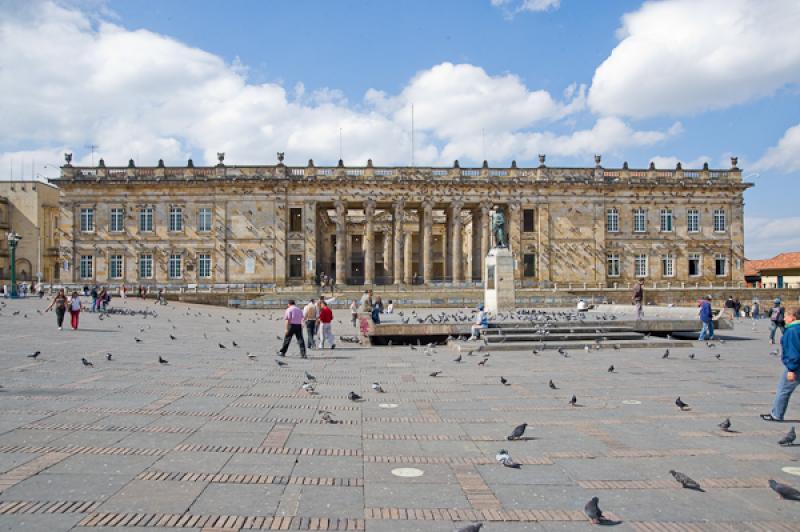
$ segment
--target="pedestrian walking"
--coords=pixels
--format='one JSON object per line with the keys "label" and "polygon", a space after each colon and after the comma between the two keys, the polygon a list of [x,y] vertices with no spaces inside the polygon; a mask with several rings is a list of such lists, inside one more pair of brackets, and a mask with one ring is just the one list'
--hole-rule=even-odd
{"label": "pedestrian walking", "polygon": [[332,332],[332,325],[333,315],[332,311],[328,305],[324,300],[320,300],[320,309],[318,318],[321,330],[319,332],[319,349],[323,349],[326,341],[330,344],[330,349],[335,349],[335,338]]}
{"label": "pedestrian walking", "polygon": [[781,299],[777,297],[774,301],[774,305],[771,309],[769,314],[770,320],[770,333],[769,331],[770,344],[775,344],[775,334],[778,329],[780,329],[782,336],[785,331],[785,309],[781,304]]}
{"label": "pedestrian walking", "polygon": [[736,318],[738,318],[742,317],[742,306],[740,301],[737,297],[734,301],[734,314]]}
{"label": "pedestrian walking", "polygon": [[713,316],[711,304],[711,296],[707,295],[700,303],[699,317],[702,324],[701,331],[697,341],[701,341],[713,339],[714,335]]}
{"label": "pedestrian walking", "polygon": [[760,319],[760,305],[759,300],[755,299],[752,304],[752,317],[755,321],[756,320]]}
{"label": "pedestrian walking", "polygon": [[354,328],[357,326],[358,314],[358,305],[356,301],[357,300],[352,300],[350,307],[351,317],[351,321]]}
{"label": "pedestrian walking", "polygon": [[306,346],[304,341],[302,329],[303,321],[303,313],[295,304],[295,300],[289,299],[287,307],[284,317],[285,323],[285,334],[282,347],[278,352],[278,356],[285,356],[289,346],[292,337],[296,337],[300,350],[301,358],[307,358],[306,353]]}
{"label": "pedestrian walking", "polygon": [[79,318],[82,306],[80,297],[77,291],[73,291],[68,301],[70,316],[71,314],[71,327],[74,331],[78,329],[79,322]]}
{"label": "pedestrian walking", "polygon": [[124,284],[120,286],[119,293],[123,306],[125,303],[126,305],[127,288]]}
{"label": "pedestrian walking", "polygon": [[95,313],[97,308],[98,292],[97,286],[94,286],[91,290],[90,294],[91,296],[91,300],[92,302],[90,312]]}
{"label": "pedestrian walking", "polygon": [[636,319],[639,320],[643,319],[644,315],[643,311],[644,293],[644,279],[639,279],[634,287],[632,299],[636,314]]}
{"label": "pedestrian walking", "polygon": [[55,308],[58,329],[62,331],[63,322],[67,306],[67,298],[64,290],[62,287],[52,301],[50,305],[46,308],[45,312],[49,311],[54,308]]}
{"label": "pedestrian walking", "polygon": [[318,313],[317,306],[315,303],[315,299],[312,298],[303,310],[303,316],[306,327],[308,337],[307,341],[309,349],[313,349],[314,345],[316,330]]}
{"label": "pedestrian walking", "polygon": [[795,307],[790,310],[786,317],[785,331],[781,339],[782,361],[785,367],[779,382],[771,413],[761,415],[762,419],[769,421],[783,421],[790,397],[798,384],[798,371],[800,367],[800,307]]}

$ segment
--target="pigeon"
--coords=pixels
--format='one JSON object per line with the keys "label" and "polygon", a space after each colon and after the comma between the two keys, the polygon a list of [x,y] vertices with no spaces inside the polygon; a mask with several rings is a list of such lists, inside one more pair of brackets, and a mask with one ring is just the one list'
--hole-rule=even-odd
{"label": "pigeon", "polygon": [[284,340],[283,339],[280,335],[276,335],[276,339],[280,341],[280,340]]}
{"label": "pigeon", "polygon": [[527,427],[527,423],[523,423],[514,428],[511,434],[507,438],[507,440],[516,440],[520,439],[523,435]]}
{"label": "pigeon", "polygon": [[704,491],[698,483],[686,475],[680,472],[674,470],[670,470],[669,473],[674,477],[677,482],[681,484],[683,488],[690,489],[703,492]]}
{"label": "pigeon", "polygon": [[462,361],[462,356],[460,353],[456,359],[454,359],[454,362],[459,363]]}
{"label": "pigeon", "polygon": [[304,381],[301,387],[303,390],[309,393],[313,394],[315,391],[313,383],[306,382]]}
{"label": "pigeon", "polygon": [[276,359],[275,361],[278,366],[281,367],[286,366],[289,364],[287,363]]}
{"label": "pigeon", "polygon": [[443,371],[438,370],[436,371],[434,371],[429,374],[430,377],[435,377],[439,376],[442,372]]}
{"label": "pigeon", "polygon": [[718,427],[723,431],[728,432],[729,432],[731,425],[731,423],[730,418],[726,418],[723,422],[719,423]]}
{"label": "pigeon", "polygon": [[248,351],[247,356],[250,360],[255,360],[257,356],[258,355],[253,354],[249,352]]}
{"label": "pigeon", "polygon": [[501,449],[496,455],[496,460],[502,465],[506,467],[512,468],[519,469],[521,468],[520,464],[514,462],[511,457],[507,450]]}
{"label": "pigeon", "polygon": [[381,383],[375,382],[373,382],[371,386],[373,390],[379,393],[384,393],[384,390],[380,384]]}
{"label": "pigeon", "polygon": [[689,409],[689,405],[683,402],[680,397],[678,397],[675,402],[676,406],[677,406],[682,410],[687,410]]}
{"label": "pigeon", "polygon": [[570,405],[573,406],[573,407],[577,405],[577,400],[576,395],[573,395],[569,402]]}
{"label": "pigeon", "polygon": [[470,524],[466,526],[457,529],[455,532],[479,532],[481,528],[483,525],[483,523],[476,523],[474,524]]}
{"label": "pigeon", "polygon": [[33,359],[36,359],[41,353],[41,351],[38,351],[38,350],[33,353],[26,356]]}
{"label": "pigeon", "polygon": [[721,353],[720,355],[719,353],[715,355],[715,357],[717,360],[721,360]]}
{"label": "pigeon", "polygon": [[158,361],[159,363],[163,365],[169,364],[169,362],[161,356],[159,354]]}
{"label": "pigeon", "polygon": [[608,371],[609,373],[613,373],[615,370],[615,368],[613,364],[608,368],[607,372]]}
{"label": "pigeon", "polygon": [[666,349],[664,354],[662,355],[662,359],[667,359],[669,357],[670,353],[669,349]]}
{"label": "pigeon", "polygon": [[570,357],[569,356],[567,352],[563,348],[559,347],[557,351],[559,354],[566,358]]}
{"label": "pigeon", "polygon": [[771,489],[776,492],[781,499],[792,500],[796,501],[800,500],[800,491],[796,489],[791,486],[778,482],[774,480],[770,479],[768,482]]}
{"label": "pigeon", "polygon": [[689,356],[689,360],[690,359],[694,360],[695,358],[695,353],[691,353]]}
{"label": "pigeon", "polygon": [[339,422],[333,418],[331,412],[327,412],[322,412],[322,414],[321,418],[325,423],[332,424],[336,424]]}
{"label": "pigeon", "polygon": [[557,387],[551,379],[549,382],[549,387],[554,390],[558,389]]}
{"label": "pigeon", "polygon": [[111,361],[112,359],[112,354],[110,353],[106,353],[106,359],[107,361]]}
{"label": "pigeon", "polygon": [[137,343],[141,343],[143,341],[137,337],[134,337],[135,342]]}
{"label": "pigeon", "polygon": [[226,349],[226,346],[221,343],[218,343],[218,347],[221,349]]}
{"label": "pigeon", "polygon": [[586,503],[584,510],[587,516],[593,524],[599,524],[604,521],[604,517],[602,512],[599,507],[599,498],[595,496],[590,501]]}
{"label": "pigeon", "polygon": [[780,440],[779,440],[778,444],[782,446],[788,446],[792,445],[796,438],[796,434],[794,426],[792,426],[787,434]]}
{"label": "pigeon", "polygon": [[233,348],[234,347],[238,347],[238,344],[234,341],[232,341]]}
{"label": "pigeon", "polygon": [[362,399],[362,396],[359,395],[352,391],[350,393],[349,391],[347,398],[352,401],[357,401]]}
{"label": "pigeon", "polygon": [[85,357],[81,359],[82,363],[85,367],[94,367],[93,363],[89,361],[88,361]]}
{"label": "pigeon", "polygon": [[175,340],[177,339],[174,335],[170,334],[169,335],[170,339],[174,341]]}
{"label": "pigeon", "polygon": [[489,359],[485,358],[478,362],[478,366],[485,366],[485,365],[488,360]]}
{"label": "pigeon", "polygon": [[501,375],[500,380],[501,384],[505,385],[509,385],[508,380],[502,376]]}
{"label": "pigeon", "polygon": [[308,381],[316,381],[316,377],[308,372],[309,371],[305,371],[305,376]]}

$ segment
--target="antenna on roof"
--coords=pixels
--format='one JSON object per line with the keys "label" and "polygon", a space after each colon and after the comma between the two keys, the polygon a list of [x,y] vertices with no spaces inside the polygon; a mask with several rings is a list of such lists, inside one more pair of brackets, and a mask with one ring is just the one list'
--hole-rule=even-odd
{"label": "antenna on roof", "polygon": [[99,146],[96,145],[92,143],[93,144],[86,145],[85,147],[90,149],[91,151],[91,166],[94,166],[94,152]]}

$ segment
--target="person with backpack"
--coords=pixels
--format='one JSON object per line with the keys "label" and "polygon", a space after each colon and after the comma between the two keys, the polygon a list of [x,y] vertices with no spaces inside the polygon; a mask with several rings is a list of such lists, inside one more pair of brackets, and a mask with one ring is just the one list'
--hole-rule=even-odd
{"label": "person with backpack", "polygon": [[790,397],[798,384],[798,372],[800,372],[800,320],[800,308],[791,308],[786,320],[785,331],[781,339],[782,360],[784,367],[778,386],[771,413],[760,415],[766,421],[783,421]]}
{"label": "person with backpack", "polygon": [[774,305],[770,311],[769,315],[770,321],[770,333],[769,331],[770,344],[775,344],[775,334],[778,329],[780,329],[782,336],[785,331],[785,309],[781,304],[781,299],[777,297],[774,301]]}
{"label": "person with backpack", "polygon": [[700,303],[699,317],[702,324],[701,331],[697,341],[701,341],[713,339],[714,335],[713,316],[711,304],[711,296],[707,295]]}

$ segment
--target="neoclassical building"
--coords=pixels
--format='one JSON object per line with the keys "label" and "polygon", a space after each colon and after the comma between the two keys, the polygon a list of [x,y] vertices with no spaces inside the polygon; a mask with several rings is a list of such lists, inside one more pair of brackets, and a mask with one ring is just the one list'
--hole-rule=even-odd
{"label": "neoclassical building", "polygon": [[507,221],[509,246],[515,260],[515,279],[520,287],[541,287],[577,283],[611,287],[639,278],[671,285],[743,281],[743,192],[752,185],[744,182],[734,157],[729,169],[656,169],[604,168],[598,155],[593,168],[548,168],[542,155],[539,167],[461,168],[457,162],[450,168],[361,166],[318,167],[311,161],[304,167],[285,166],[281,154],[276,165],[228,166],[220,153],[218,165],[210,167],[167,167],[160,161],[156,167],[106,167],[101,158],[98,167],[63,166],[60,179],[54,180],[61,189],[58,238],[62,281],[77,283],[167,285],[273,284],[278,286],[316,283],[322,273],[335,278],[338,285],[429,285],[445,282],[463,286],[480,285],[484,259],[490,247],[490,211],[501,209]]}

